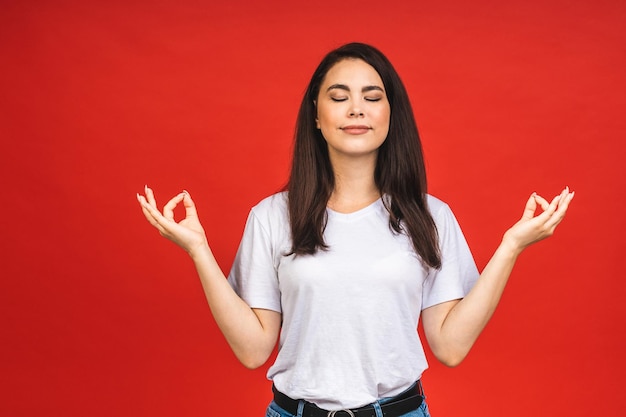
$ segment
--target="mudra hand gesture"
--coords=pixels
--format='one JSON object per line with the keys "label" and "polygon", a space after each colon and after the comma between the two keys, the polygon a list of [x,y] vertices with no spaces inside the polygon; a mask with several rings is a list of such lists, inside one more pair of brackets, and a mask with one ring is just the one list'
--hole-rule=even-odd
{"label": "mudra hand gesture", "polygon": [[[521,219],[506,232],[503,237],[503,244],[507,245],[518,254],[529,246],[552,235],[557,226],[564,219],[569,204],[574,196],[574,192],[570,192],[567,186],[562,192],[553,199],[550,203],[542,197],[534,193],[530,197],[527,202]],[[535,215],[539,205],[543,211],[540,215]]]}
{"label": "mudra hand gesture", "polygon": [[[145,197],[137,193],[137,197],[147,221],[158,230],[160,234],[184,249],[190,255],[203,248],[208,248],[208,244],[204,230],[199,220],[195,205],[188,192],[183,191],[168,201],[163,208],[162,214],[158,209],[153,191],[145,185]],[[521,219],[503,235],[503,243],[517,255],[529,246],[552,235],[555,229],[565,216],[568,206],[574,196],[574,192],[570,192],[568,186],[550,202],[533,192],[527,202]],[[182,202],[185,209],[185,218],[178,223],[174,218],[174,208]],[[544,211],[538,215],[535,215],[539,206]]]}
{"label": "mudra hand gesture", "polygon": [[[187,191],[181,192],[166,203],[162,213],[158,210],[153,191],[147,186],[145,186],[145,197],[137,193],[137,198],[141,206],[143,213],[150,224],[156,228],[161,235],[178,245],[191,255],[203,248],[208,248],[205,232],[199,220],[194,203]],[[182,202],[185,209],[185,218],[178,223],[174,218],[174,208]]]}

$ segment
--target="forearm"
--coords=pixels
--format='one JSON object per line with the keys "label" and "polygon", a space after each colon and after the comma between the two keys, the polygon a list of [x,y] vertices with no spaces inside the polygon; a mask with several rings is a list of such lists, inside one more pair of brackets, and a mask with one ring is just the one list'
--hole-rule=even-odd
{"label": "forearm", "polygon": [[440,332],[440,341],[443,351],[444,362],[454,366],[463,360],[494,313],[502,295],[515,263],[521,251],[504,240],[497,249],[484,269],[476,283],[470,292],[452,308],[442,324]]}
{"label": "forearm", "polygon": [[190,254],[193,260],[202,284],[207,301],[215,320],[237,358],[248,368],[255,368],[263,364],[271,353],[276,341],[277,330],[270,326],[266,329],[257,315],[235,292],[229,284],[207,245]]}
{"label": "forearm", "polygon": [[[473,288],[465,298],[442,303],[423,310],[422,318],[426,335],[432,351],[441,362],[450,366],[458,365],[465,357],[492,316],[499,302],[514,265],[521,252],[529,246],[552,235],[555,229],[564,217],[568,207],[575,194],[566,188],[550,202],[534,193],[528,199],[521,219],[504,234],[502,242],[485,268]],[[544,210],[540,215],[534,216],[538,205]]]}
{"label": "forearm", "polygon": [[[157,208],[153,191],[147,185],[145,189],[146,197],[137,194],[137,199],[147,220],[165,237],[184,249],[193,260],[202,283],[207,300],[216,321],[238,359],[247,367],[254,368],[263,364],[272,352],[280,329],[281,314],[276,312],[265,310],[253,310],[238,296],[227,282],[208,245],[204,231],[201,225],[192,199],[186,191],[180,193],[169,201],[163,208],[163,215]],[[174,210],[181,202],[185,208],[185,218],[178,223],[174,219]]]}

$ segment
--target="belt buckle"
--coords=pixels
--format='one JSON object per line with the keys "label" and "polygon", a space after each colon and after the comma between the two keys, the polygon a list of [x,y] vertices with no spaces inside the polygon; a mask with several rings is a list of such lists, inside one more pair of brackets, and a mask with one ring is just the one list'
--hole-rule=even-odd
{"label": "belt buckle", "polygon": [[340,410],[330,411],[328,412],[327,417],[336,417],[337,413],[339,413],[343,412],[347,413],[349,417],[355,417],[355,415],[351,410],[347,409],[342,409],[344,410]]}

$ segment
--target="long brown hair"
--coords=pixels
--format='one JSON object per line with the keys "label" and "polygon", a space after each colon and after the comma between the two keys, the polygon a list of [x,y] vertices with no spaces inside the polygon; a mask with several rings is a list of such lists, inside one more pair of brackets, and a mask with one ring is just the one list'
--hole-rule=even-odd
{"label": "long brown hair", "polygon": [[328,71],[337,63],[345,59],[360,59],[372,66],[381,77],[391,109],[391,115],[388,136],[379,149],[374,176],[375,182],[381,194],[387,197],[382,199],[389,214],[389,225],[395,233],[405,233],[411,238],[415,251],[426,265],[433,268],[440,268],[441,264],[437,230],[426,203],[427,182],[422,147],[412,109],[406,90],[399,76],[387,58],[374,47],[360,43],[350,43],[330,52],[321,62],[315,71],[307,88],[300,107],[296,124],[293,156],[290,176],[287,187],[292,243],[292,254],[301,255],[328,249],[323,236],[327,220],[326,206],[336,183],[326,142],[315,124],[316,112],[315,102],[318,97],[320,87]]}

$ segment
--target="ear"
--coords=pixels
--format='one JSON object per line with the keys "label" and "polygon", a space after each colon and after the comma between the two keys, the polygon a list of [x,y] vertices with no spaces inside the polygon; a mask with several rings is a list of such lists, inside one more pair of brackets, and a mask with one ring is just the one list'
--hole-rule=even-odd
{"label": "ear", "polygon": [[[316,117],[315,120],[316,124],[316,128],[319,130],[321,128],[319,122],[318,117]],[[316,114],[317,112],[317,104],[316,100],[313,100],[313,103],[316,109]]]}

